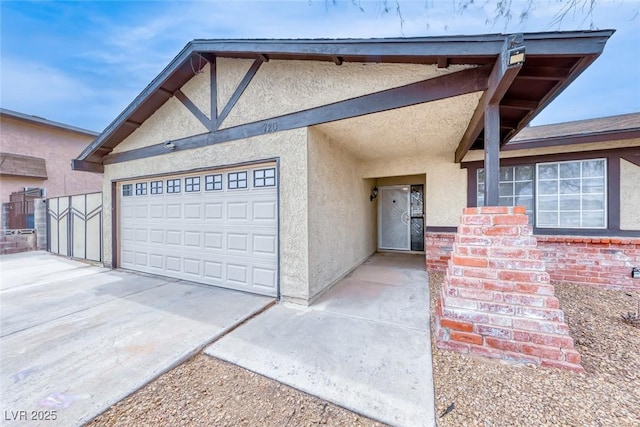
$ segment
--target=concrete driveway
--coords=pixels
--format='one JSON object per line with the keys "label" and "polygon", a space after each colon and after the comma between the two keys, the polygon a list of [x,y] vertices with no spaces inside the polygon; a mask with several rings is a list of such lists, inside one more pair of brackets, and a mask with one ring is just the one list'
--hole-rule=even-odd
{"label": "concrete driveway", "polygon": [[270,298],[169,279],[106,269],[57,257],[41,251],[0,256],[0,340],[1,362],[0,372],[2,420],[11,425],[81,425],[121,399],[200,350],[211,341],[273,302]]}
{"label": "concrete driveway", "polygon": [[320,300],[309,308],[279,304],[256,317],[208,347],[204,353],[233,363],[367,416],[396,426],[435,426],[429,319],[429,303],[428,282],[423,255],[388,254],[376,254],[326,293]]}

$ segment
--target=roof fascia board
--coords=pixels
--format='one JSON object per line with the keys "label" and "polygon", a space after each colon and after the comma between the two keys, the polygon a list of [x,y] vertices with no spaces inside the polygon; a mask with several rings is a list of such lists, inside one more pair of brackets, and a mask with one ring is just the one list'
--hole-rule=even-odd
{"label": "roof fascia board", "polygon": [[[195,40],[187,44],[183,49],[165,68],[93,142],[87,146],[77,158],[84,161],[95,153],[128,118],[193,54],[236,52],[263,54],[272,54],[280,51],[287,54],[325,52],[327,56],[361,55],[374,57],[381,55],[448,56],[491,56],[500,54],[506,36],[498,33],[488,35],[441,37],[410,39],[330,40],[223,40]],[[531,33],[523,35],[529,54],[575,55],[586,50],[597,55],[601,52],[607,39],[613,34],[614,30],[601,30],[603,31],[577,32]],[[562,39],[562,43],[549,43],[550,39]],[[522,121],[523,125],[536,115]],[[554,48],[552,52],[544,51],[550,47]],[[580,46],[579,52],[574,51]],[[535,113],[541,110],[543,105]]]}
{"label": "roof fascia board", "polygon": [[0,109],[0,116],[4,116],[10,118],[35,124],[42,125],[54,128],[94,137],[100,134],[97,132],[54,121],[39,117],[4,109]]}
{"label": "roof fascia board", "polygon": [[98,173],[104,173],[104,165],[99,163],[84,161],[85,160],[71,159],[71,169],[75,171],[82,171]]}
{"label": "roof fascia board", "polygon": [[85,160],[100,146],[105,142],[116,129],[120,127],[153,92],[159,89],[162,85],[193,53],[192,43],[190,41],[182,50],[165,68],[116,118],[111,124],[107,126],[101,134],[89,145],[83,150],[77,158],[79,160]]}
{"label": "roof fascia board", "polygon": [[539,138],[508,143],[501,150],[508,151],[557,146],[610,141],[629,139],[640,138],[640,127],[635,129],[615,130],[582,134],[564,135],[545,138]]}

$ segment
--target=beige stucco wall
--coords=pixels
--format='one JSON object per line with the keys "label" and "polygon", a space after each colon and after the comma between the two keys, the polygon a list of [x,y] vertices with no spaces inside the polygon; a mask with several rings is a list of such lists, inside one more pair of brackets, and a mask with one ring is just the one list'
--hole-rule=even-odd
{"label": "beige stucco wall", "polygon": [[[308,276],[309,272],[307,247],[308,239],[307,192],[303,190],[307,188],[307,129],[297,129],[191,150],[169,153],[160,157],[154,157],[122,163],[105,165],[104,194],[104,206],[111,206],[111,182],[142,176],[173,173],[201,168],[215,168],[245,162],[275,158],[279,158],[280,186],[280,284],[282,297],[290,300],[304,302],[308,299]],[[108,263],[112,259],[111,220],[111,209],[104,209],[104,258]],[[154,138],[156,134],[151,130],[148,134],[148,138]],[[141,132],[138,137],[144,141],[145,135]],[[121,145],[123,150],[128,148],[126,142]]]}
{"label": "beige stucco wall", "polygon": [[218,106],[218,110],[220,113],[227,103],[235,90],[255,60],[250,59],[228,58],[216,58],[216,65],[217,96]]}
{"label": "beige stucco wall", "polygon": [[448,155],[433,155],[425,154],[417,156],[395,159],[385,159],[366,161],[362,163],[364,178],[376,178],[389,176],[426,174],[425,196],[425,211],[426,217],[425,226],[454,227],[458,225],[460,215],[467,202],[466,192],[467,184],[467,176],[466,169],[461,169],[459,165],[453,162],[453,154]]}
{"label": "beige stucco wall", "polygon": [[114,148],[113,153],[121,152],[165,142],[207,132],[206,128],[177,98],[172,97],[163,105],[137,129],[122,142]]}
{"label": "beige stucco wall", "polygon": [[621,178],[620,187],[620,226],[622,230],[633,230],[640,231],[640,200],[638,188],[640,184],[640,167],[621,158],[620,171]]}
{"label": "beige stucco wall", "polygon": [[[232,111],[222,125],[223,128],[264,119],[331,103],[455,72],[470,67],[463,65],[452,65],[440,70],[436,65],[406,64],[344,63],[340,66],[328,61],[294,61],[272,60],[262,65]],[[224,94],[231,85],[226,83],[224,79],[225,74],[219,74],[218,84]],[[224,67],[235,64],[229,61],[218,61],[218,69],[224,73]],[[244,64],[238,63],[238,67],[246,67],[246,60]]]}
{"label": "beige stucco wall", "polygon": [[45,158],[48,179],[44,180],[40,179],[4,176],[0,177],[0,202],[8,202],[10,193],[18,191],[22,191],[24,187],[44,187],[48,197],[78,194],[99,191],[102,187],[102,174],[75,171],[71,170],[71,160],[77,156],[94,138],[93,136],[29,122],[5,116],[0,116],[0,151],[10,153]]}
{"label": "beige stucco wall", "polygon": [[309,255],[309,275],[310,299],[312,300],[339,279],[370,256],[376,249],[376,232],[377,216],[376,203],[372,203],[369,198],[371,191],[376,182],[372,179],[363,179],[358,160],[318,130],[310,129],[308,135]]}
{"label": "beige stucco wall", "polygon": [[407,185],[425,185],[426,181],[425,175],[417,174],[418,175],[397,176],[377,178],[376,185],[380,187],[381,186]]}
{"label": "beige stucco wall", "polygon": [[210,79],[210,65],[204,65],[206,66],[180,89],[207,117],[211,118]]}

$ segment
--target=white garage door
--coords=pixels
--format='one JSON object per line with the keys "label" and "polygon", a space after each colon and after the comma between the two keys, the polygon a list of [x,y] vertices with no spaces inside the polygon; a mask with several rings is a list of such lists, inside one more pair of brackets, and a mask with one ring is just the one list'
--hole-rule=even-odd
{"label": "white garage door", "polygon": [[131,181],[120,183],[120,266],[124,268],[276,297],[278,280],[277,261],[278,225],[276,169],[274,164],[248,168],[196,173]]}

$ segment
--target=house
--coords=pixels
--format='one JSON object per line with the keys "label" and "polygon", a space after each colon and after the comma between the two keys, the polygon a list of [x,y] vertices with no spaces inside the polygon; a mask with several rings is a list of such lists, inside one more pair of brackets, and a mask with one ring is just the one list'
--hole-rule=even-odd
{"label": "house", "polygon": [[[72,159],[76,157],[98,134],[92,131],[5,109],[0,109],[0,201],[3,205],[3,229],[22,228],[34,228],[33,218],[21,219],[23,223],[11,224],[12,215],[7,215],[12,202],[33,204],[33,199],[39,197],[50,197],[100,191],[102,187],[102,175],[72,171],[69,166]],[[19,201],[12,200],[12,193],[18,193],[14,197],[18,196]],[[25,190],[30,190],[24,195]]]}
{"label": "house", "polygon": [[[613,30],[504,35],[500,34],[423,38],[320,40],[193,40],[73,162],[73,169],[104,173],[103,259],[107,265],[279,297],[283,301],[308,305],[377,250],[423,252],[432,257],[433,237],[453,232],[464,208],[478,204],[476,179],[485,167],[486,204],[525,203],[504,193],[506,178],[499,182],[499,166],[516,156],[573,151],[579,161],[588,157],[580,153],[605,142],[531,148],[526,140],[506,144],[600,55]],[[628,214],[638,202],[628,196],[628,182],[637,176],[637,165],[629,154],[639,142],[630,139],[621,150],[620,176],[624,192],[616,203],[589,199],[595,213],[552,223],[552,214],[537,212],[534,220],[554,235],[638,236],[639,218]],[[617,166],[598,162],[586,165],[598,180],[611,198],[611,172]],[[541,171],[538,159],[525,159]],[[606,155],[593,151],[596,159],[611,159]],[[621,213],[619,224],[615,221],[617,208]]]}

